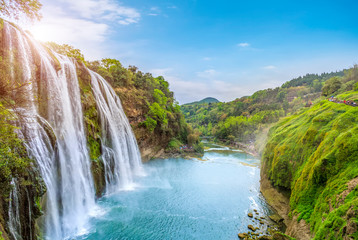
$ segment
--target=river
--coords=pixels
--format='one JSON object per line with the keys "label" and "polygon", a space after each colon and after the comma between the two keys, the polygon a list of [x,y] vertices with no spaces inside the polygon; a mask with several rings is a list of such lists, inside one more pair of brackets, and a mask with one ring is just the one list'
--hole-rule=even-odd
{"label": "river", "polygon": [[[104,196],[97,201],[98,209],[94,212],[86,229],[78,236],[74,238],[78,240],[87,239],[107,240],[112,239],[204,239],[238,239],[237,234],[248,231],[247,226],[251,224],[261,228],[259,232],[265,232],[266,224],[261,225],[246,215],[250,212],[259,217],[266,217],[272,213],[259,191],[260,185],[259,181],[260,177],[259,159],[243,152],[214,144],[206,143],[206,150],[202,159],[159,159],[150,161],[144,164],[146,176],[139,178],[132,189],[123,190],[109,196]],[[254,209],[259,213],[255,214]]]}

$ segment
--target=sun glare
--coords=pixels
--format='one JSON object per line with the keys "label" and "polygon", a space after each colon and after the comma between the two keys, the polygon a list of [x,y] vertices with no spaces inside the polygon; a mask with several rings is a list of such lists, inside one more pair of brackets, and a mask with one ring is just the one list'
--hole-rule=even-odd
{"label": "sun glare", "polygon": [[33,26],[33,27],[29,29],[30,33],[32,34],[35,39],[45,42],[50,40],[48,33],[50,31],[43,26],[37,25],[38,26]]}

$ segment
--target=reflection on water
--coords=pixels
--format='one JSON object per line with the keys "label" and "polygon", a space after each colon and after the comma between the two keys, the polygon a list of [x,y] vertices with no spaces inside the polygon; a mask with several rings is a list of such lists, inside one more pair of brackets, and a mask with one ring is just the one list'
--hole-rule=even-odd
{"label": "reflection on water", "polygon": [[136,182],[137,187],[131,191],[123,191],[113,195],[102,197],[98,202],[99,209],[97,214],[93,216],[87,229],[81,236],[78,236],[74,239],[237,239],[237,233],[247,231],[247,225],[252,224],[252,219],[247,217],[247,213],[257,209],[260,217],[269,215],[270,211],[259,191],[259,160],[243,152],[211,144],[205,143],[207,148],[202,161],[195,159],[189,160],[181,159],[152,160],[144,165],[147,175]]}

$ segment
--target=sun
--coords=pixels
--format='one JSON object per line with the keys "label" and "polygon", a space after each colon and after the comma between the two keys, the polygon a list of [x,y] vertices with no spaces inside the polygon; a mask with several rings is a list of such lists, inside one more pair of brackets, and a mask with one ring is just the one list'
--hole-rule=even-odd
{"label": "sun", "polygon": [[39,24],[39,25],[32,26],[32,27],[28,29],[31,34],[35,39],[40,41],[45,42],[50,40],[49,32],[52,32],[52,30],[48,29],[48,27]]}

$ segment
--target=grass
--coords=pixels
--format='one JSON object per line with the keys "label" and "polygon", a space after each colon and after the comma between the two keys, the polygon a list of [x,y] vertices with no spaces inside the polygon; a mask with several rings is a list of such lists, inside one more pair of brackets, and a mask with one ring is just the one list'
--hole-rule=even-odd
{"label": "grass", "polygon": [[[298,220],[304,219],[310,224],[311,230],[315,235],[315,239],[340,239],[349,234],[354,237],[356,233],[346,233],[346,226],[352,222],[357,222],[357,214],[348,214],[350,208],[357,208],[357,190],[352,191],[345,199],[337,200],[341,193],[347,189],[347,183],[358,176],[358,108],[322,100],[310,108],[282,120],[270,130],[269,139],[264,152],[263,158],[270,181],[276,186],[287,189],[291,191],[290,202],[292,213],[298,215]],[[338,99],[353,99],[358,96],[358,92],[348,92],[337,96]]]}

